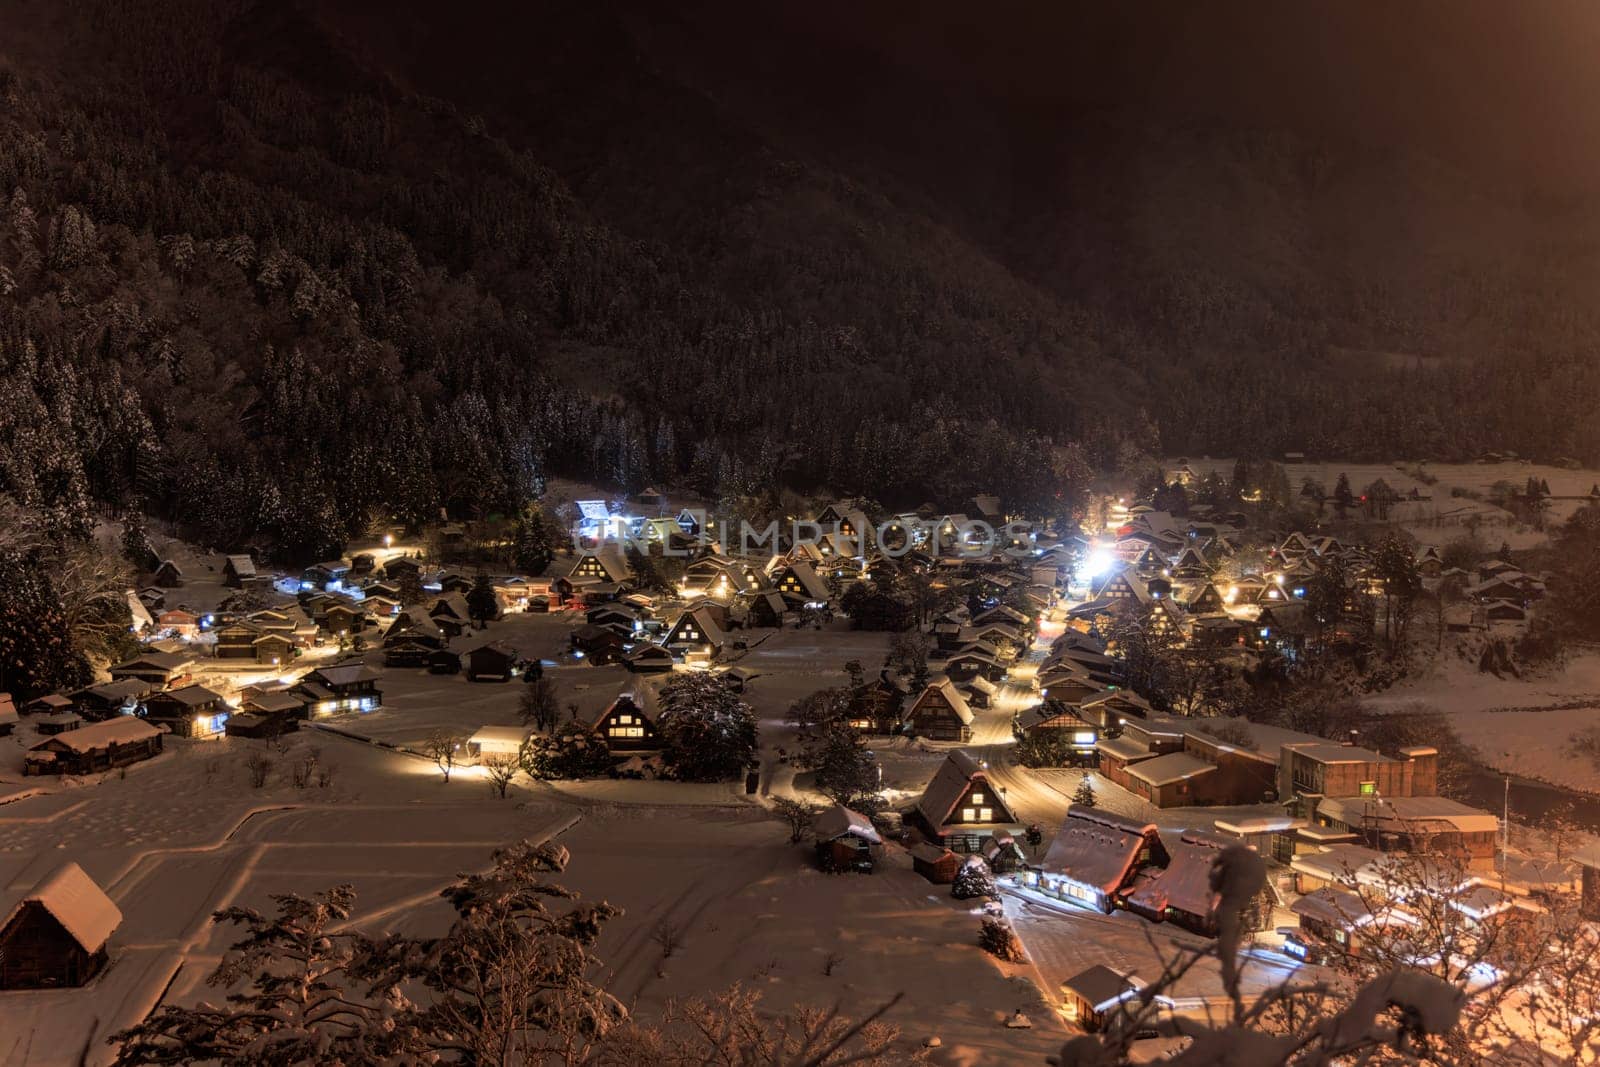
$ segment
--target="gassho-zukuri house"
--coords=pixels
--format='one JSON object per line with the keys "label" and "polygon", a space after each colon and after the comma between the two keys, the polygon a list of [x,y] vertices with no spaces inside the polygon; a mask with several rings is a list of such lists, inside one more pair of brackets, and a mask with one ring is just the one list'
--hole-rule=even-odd
{"label": "gassho-zukuri house", "polygon": [[1046,895],[1092,907],[1108,914],[1122,905],[1137,875],[1147,867],[1165,867],[1169,858],[1156,825],[1073,804],[1042,862],[1040,872],[1024,875],[1024,882]]}
{"label": "gassho-zukuri house", "polygon": [[958,750],[949,754],[932,779],[912,814],[930,841],[958,851],[970,853],[980,851],[987,836],[999,830],[1010,832],[1018,829],[1017,820],[1007,805],[1003,794],[992,785],[983,766],[966,752]]}

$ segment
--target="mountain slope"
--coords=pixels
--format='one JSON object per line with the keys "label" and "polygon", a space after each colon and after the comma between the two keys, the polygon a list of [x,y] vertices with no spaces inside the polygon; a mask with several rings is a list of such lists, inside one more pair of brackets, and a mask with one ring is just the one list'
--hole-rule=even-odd
{"label": "mountain slope", "polygon": [[[1582,201],[1517,198],[1483,165],[1316,133],[1313,122],[1237,122],[1087,91],[1036,97],[1036,65],[1001,83],[1002,38],[935,33],[935,17],[904,41],[875,12],[839,35],[787,5],[740,14],[710,0],[666,13],[630,3],[510,5],[230,0],[83,0],[53,8],[0,3],[0,39],[9,42],[0,113],[0,389],[0,489],[76,515],[91,497],[170,513],[218,545],[270,537],[287,556],[321,555],[378,513],[483,515],[519,509],[551,470],[636,488],[654,480],[720,495],[759,496],[777,482],[878,495],[898,504],[988,490],[1042,509],[1054,494],[1045,442],[1076,442],[1102,466],[1159,448],[1225,451],[1301,448],[1358,456],[1463,455],[1492,446],[1543,455],[1600,453],[1594,313],[1572,296],[1596,280],[1594,232]],[[1126,69],[1173,45],[1181,20],[1156,44],[1086,17]],[[979,71],[941,70],[940,56],[989,49]]]}

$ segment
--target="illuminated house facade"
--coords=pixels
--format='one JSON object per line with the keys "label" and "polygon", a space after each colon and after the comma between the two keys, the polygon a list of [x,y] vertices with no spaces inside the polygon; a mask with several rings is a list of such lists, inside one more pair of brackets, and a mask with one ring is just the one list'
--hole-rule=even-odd
{"label": "illuminated house facade", "polygon": [[164,726],[175,735],[192,738],[217,736],[224,731],[230,711],[222,695],[200,685],[192,685],[147,696],[144,702],[147,720]]}
{"label": "illuminated house facade", "polygon": [[607,707],[591,726],[604,740],[612,753],[627,754],[655,751],[661,746],[652,716],[629,694],[623,694]]}
{"label": "illuminated house facade", "polygon": [[574,580],[584,579],[606,583],[624,583],[632,578],[631,572],[622,549],[615,545],[604,545],[594,550],[580,555],[568,576]]}
{"label": "illuminated house facade", "polygon": [[1073,805],[1043,860],[1038,878],[1030,880],[1040,891],[1053,898],[1076,903],[1108,914],[1123,904],[1125,896],[1141,871],[1148,867],[1164,867],[1169,859],[1156,824],[1134,820],[1096,809]]}
{"label": "illuminated house facade", "polygon": [[786,564],[775,570],[769,578],[780,593],[812,603],[826,603],[830,597],[827,585],[816,573],[811,564],[803,560],[798,560]]}
{"label": "illuminated house facade", "polygon": [[688,655],[692,654],[714,656],[726,642],[726,636],[708,608],[702,606],[682,613],[669,627],[661,642],[663,647]]}
{"label": "illuminated house facade", "polygon": [[982,765],[966,752],[958,750],[950,753],[929,784],[914,810],[914,815],[925,833],[935,841],[958,852],[978,852],[983,846],[984,840],[998,830],[1009,832],[1018,829],[1017,820],[1005,801],[1004,794],[991,784]]}
{"label": "illuminated house facade", "polygon": [[308,698],[311,715],[315,717],[350,711],[364,712],[373,710],[381,705],[381,693],[377,684],[379,673],[358,660],[315,669],[302,678],[296,689]]}
{"label": "illuminated house facade", "polygon": [[1013,728],[1018,735],[1045,736],[1064,739],[1069,746],[1068,762],[1072,765],[1093,766],[1099,761],[1096,746],[1100,738],[1100,728],[1079,717],[1072,706],[1060,701],[1047,700],[1041,704],[1019,713]]}

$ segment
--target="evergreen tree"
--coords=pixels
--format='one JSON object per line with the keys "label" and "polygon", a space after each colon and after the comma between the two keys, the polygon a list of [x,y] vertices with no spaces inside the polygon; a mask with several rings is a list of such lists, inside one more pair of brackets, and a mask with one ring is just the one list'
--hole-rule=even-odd
{"label": "evergreen tree", "polygon": [[959,899],[994,898],[999,894],[993,874],[988,865],[980,856],[973,855],[968,858],[958,873],[952,885],[952,896]]}
{"label": "evergreen tree", "polygon": [[639,550],[636,546],[630,543],[625,548],[625,558],[632,572],[635,586],[642,590],[653,592],[671,592],[671,586],[657,568],[653,555]]}
{"label": "evergreen tree", "polygon": [[143,512],[136,508],[127,512],[124,518],[121,539],[121,548],[123,556],[140,572],[148,571],[157,565],[154,552],[151,546]]}
{"label": "evergreen tree", "polygon": [[1009,922],[1000,917],[985,917],[980,925],[979,946],[1002,961],[1014,963],[1026,962],[1027,957],[1019,939]]}
{"label": "evergreen tree", "polygon": [[427,595],[422,583],[420,574],[417,570],[410,568],[400,570],[395,582],[398,593],[398,597],[402,605],[407,607],[421,603]]}
{"label": "evergreen tree", "polygon": [[46,564],[44,550],[37,549],[25,552],[0,552],[0,691],[9,691],[19,701],[85,684],[89,676],[89,666],[75,638],[67,611]]}
{"label": "evergreen tree", "polygon": [[520,750],[519,758],[522,770],[531,778],[539,780],[576,780],[606,776],[612,771],[615,761],[602,735],[573,719],[548,736],[529,737]]}
{"label": "evergreen tree", "polygon": [[1085,776],[1080,782],[1071,799],[1073,805],[1089,808],[1097,806],[1097,797],[1089,776]]}
{"label": "evergreen tree", "polygon": [[515,567],[527,576],[539,576],[548,568],[554,556],[554,548],[549,522],[542,510],[536,507],[530,507],[519,516],[515,530],[513,551]]}
{"label": "evergreen tree", "polygon": [[482,629],[499,614],[499,601],[491,578],[485,572],[475,576],[473,584],[466,596],[467,607],[472,620]]}
{"label": "evergreen tree", "polygon": [[661,736],[663,764],[682,781],[715,782],[735,779],[756,761],[757,727],[754,713],[719,677],[698,671],[662,689],[660,696],[662,710],[657,722]]}
{"label": "evergreen tree", "polygon": [[876,806],[880,784],[880,774],[878,765],[858,732],[843,718],[835,717],[818,727],[807,740],[799,760],[799,767],[814,772],[815,789],[837,803],[858,810],[866,810]]}
{"label": "evergreen tree", "polygon": [[1336,513],[1340,519],[1344,519],[1355,502],[1354,495],[1347,474],[1341,472],[1336,482],[1333,496]]}
{"label": "evergreen tree", "polygon": [[1600,505],[1591,504],[1579,509],[1562,527],[1556,539],[1556,572],[1551,584],[1551,607],[1556,618],[1567,632],[1585,639],[1600,639]]}
{"label": "evergreen tree", "polygon": [[1392,653],[1396,652],[1404,645],[1416,600],[1422,589],[1421,578],[1411,546],[1399,535],[1390,535],[1379,544],[1373,558],[1373,571],[1381,581],[1384,606],[1384,634]]}

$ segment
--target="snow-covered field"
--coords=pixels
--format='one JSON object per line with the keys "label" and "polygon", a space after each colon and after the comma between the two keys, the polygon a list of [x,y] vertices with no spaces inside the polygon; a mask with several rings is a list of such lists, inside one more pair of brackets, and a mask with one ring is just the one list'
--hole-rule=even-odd
{"label": "snow-covered field", "polygon": [[[28,725],[0,743],[0,900],[14,899],[64,859],[75,859],[108,892],[125,916],[112,941],[112,965],[86,989],[0,995],[0,1065],[95,1063],[108,1059],[105,1037],[158,1004],[217,996],[203,982],[232,933],[210,924],[211,912],[234,903],[268,907],[270,894],[352,883],[359,893],[358,925],[426,928],[445,921],[436,893],[456,872],[486,865],[493,847],[522,837],[558,834],[574,858],[562,882],[625,909],[599,945],[615,990],[638,1010],[651,1013],[672,997],[715,993],[737,981],[760,988],[773,1007],[802,1002],[866,1011],[899,991],[907,996],[893,1014],[911,1044],[938,1033],[943,1044],[935,1063],[1037,1062],[1063,1035],[1025,971],[998,965],[976,947],[977,917],[911,871],[909,856],[896,845],[874,876],[824,877],[743,786],[614,781],[517,785],[510,800],[496,801],[473,769],[459,770],[448,785],[426,759],[307,728],[281,748],[243,739],[170,740],[161,757],[94,780],[20,779],[22,748],[37,739]],[[744,665],[758,673],[746,695],[761,717],[767,757],[762,792],[789,792],[797,783],[778,749],[794,750],[785,714],[793,701],[819,687],[844,683],[843,663],[853,657],[874,673],[883,661],[886,637],[841,629],[753,633]],[[326,720],[341,729],[405,746],[441,726],[459,730],[516,722],[520,684],[474,683],[419,671],[384,671],[384,709]],[[563,699],[588,716],[642,680],[617,668],[549,667]],[[564,646],[572,617],[520,616],[495,624],[484,635],[547,658]],[[945,753],[901,740],[879,748],[893,795],[915,797]],[[333,772],[328,786],[294,787],[288,768],[314,749]],[[649,934],[664,917],[685,930],[685,946],[664,962]],[[251,751],[267,752],[275,763],[266,787],[252,789],[245,761]],[[1020,1006],[1042,1024],[1030,1032],[1007,1029],[1000,1023]],[[840,958],[830,977],[821,972],[830,953]]]}
{"label": "snow-covered field", "polygon": [[[1390,510],[1390,520],[1402,524],[1423,543],[1442,544],[1464,534],[1468,518],[1476,515],[1481,537],[1509,541],[1513,548],[1528,548],[1544,540],[1545,534],[1518,525],[1511,514],[1484,501],[1452,495],[1452,489],[1475,493],[1487,498],[1493,485],[1503,481],[1520,489],[1531,476],[1547,482],[1553,498],[1547,516],[1548,522],[1561,522],[1582,504],[1582,499],[1600,480],[1600,471],[1588,468],[1572,469],[1520,462],[1453,464],[1398,461],[1387,464],[1363,464],[1334,461],[1317,461],[1283,465],[1294,491],[1308,477],[1331,492],[1341,473],[1346,474],[1356,495],[1380,477],[1404,498],[1414,489],[1431,500],[1403,501]],[[1232,474],[1233,458],[1187,458],[1187,465],[1197,476],[1212,472],[1226,479]],[[1413,475],[1419,470],[1435,481],[1428,484]]]}
{"label": "snow-covered field", "polygon": [[[179,1002],[217,994],[203,983],[231,935],[207,921],[212,910],[234,903],[268,906],[270,894],[353,883],[359,894],[357,924],[375,928],[429,927],[445,919],[436,891],[456,872],[485,866],[494,846],[523,837],[558,833],[574,857],[563,883],[625,909],[599,945],[615,990],[638,1010],[653,1012],[670,997],[713,993],[737,981],[757,985],[774,1005],[802,1002],[868,1007],[898,991],[908,995],[894,1015],[911,1041],[937,1032],[944,1042],[941,1063],[992,1063],[1039,1058],[1061,1033],[1007,1031],[999,1022],[1019,1005],[1047,1020],[1030,985],[1009,978],[975,947],[977,918],[911,871],[908,856],[897,847],[874,876],[827,877],[813,870],[804,847],[789,846],[782,826],[730,788],[708,787],[673,796],[668,783],[603,783],[592,797],[580,787],[521,786],[500,802],[468,771],[446,785],[430,765],[412,757],[307,731],[291,742],[266,789],[250,789],[244,760],[254,741],[173,742],[164,756],[95,783],[0,805],[0,892],[9,897],[70,856],[106,888],[125,916],[113,939],[113,964],[89,988],[0,996],[0,1063],[24,1065],[105,1061],[105,1035],[138,1018],[162,997]],[[313,746],[337,769],[329,787],[296,789],[282,770]],[[649,934],[664,917],[685,931],[685,946],[664,963]],[[641,787],[641,803],[617,803],[618,786]],[[842,957],[830,978],[821,973],[829,953]]]}
{"label": "snow-covered field", "polygon": [[1498,678],[1478,671],[1475,666],[1452,656],[1443,657],[1429,676],[1394,688],[1368,701],[1375,706],[1393,706],[1416,700],[1447,713],[1460,736],[1493,769],[1591,793],[1600,792],[1600,766],[1574,751],[1568,739],[1577,731],[1600,725],[1600,654],[1590,652],[1573,657],[1563,672],[1533,679]]}

